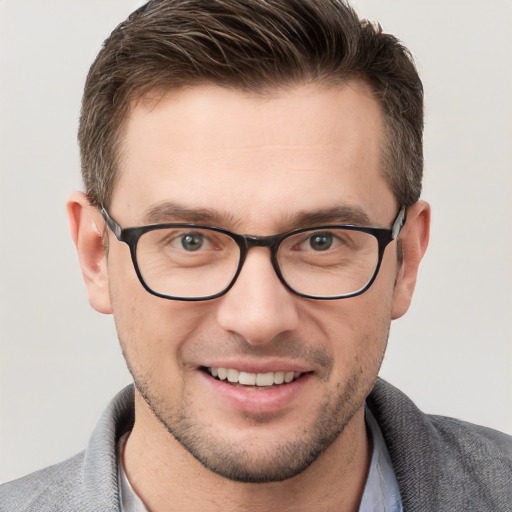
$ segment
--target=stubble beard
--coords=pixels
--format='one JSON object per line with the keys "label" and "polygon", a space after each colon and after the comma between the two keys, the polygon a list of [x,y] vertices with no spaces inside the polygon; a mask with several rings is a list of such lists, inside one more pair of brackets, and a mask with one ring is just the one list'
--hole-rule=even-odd
{"label": "stubble beard", "polygon": [[[319,409],[314,420],[307,423],[296,434],[295,438],[282,441],[269,447],[251,445],[250,440],[245,444],[230,442],[216,435],[211,426],[208,430],[191,413],[195,409],[182,391],[179,410],[171,410],[163,398],[153,394],[155,386],[132,368],[128,361],[128,367],[134,379],[135,387],[149,408],[165,429],[197,460],[207,469],[220,476],[233,481],[257,484],[287,480],[303,472],[315,462],[340,435],[362,405],[375,380],[363,377],[364,373],[358,368],[336,397],[327,398]],[[260,428],[266,428],[263,423]]]}

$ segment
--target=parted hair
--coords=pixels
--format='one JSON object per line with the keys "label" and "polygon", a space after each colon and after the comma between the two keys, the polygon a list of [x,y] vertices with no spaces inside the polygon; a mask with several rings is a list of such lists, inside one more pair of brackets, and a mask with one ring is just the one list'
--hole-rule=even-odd
{"label": "parted hair", "polygon": [[368,84],[382,112],[386,131],[386,141],[382,153],[382,171],[399,205],[410,206],[420,197],[423,166],[422,134],[423,130],[423,87],[410,54],[397,38],[383,32],[379,25],[361,19],[344,0],[152,0],[134,12],[116,28],[104,43],[88,74],[83,97],[78,138],[80,147],[82,174],[86,192],[92,204],[109,206],[116,179],[121,171],[123,132],[130,106],[152,89],[167,90],[207,83],[242,91],[263,93],[296,85],[315,82],[328,85],[340,85],[351,80],[361,80]]}

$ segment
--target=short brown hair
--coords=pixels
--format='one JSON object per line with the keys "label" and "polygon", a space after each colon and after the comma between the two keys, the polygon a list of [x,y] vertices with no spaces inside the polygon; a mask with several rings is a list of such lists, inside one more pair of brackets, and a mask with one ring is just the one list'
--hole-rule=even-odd
{"label": "short brown hair", "polygon": [[116,28],[104,44],[88,74],[83,98],[79,132],[83,180],[90,202],[109,206],[120,163],[123,125],[132,102],[153,88],[166,89],[209,83],[245,91],[259,92],[307,82],[336,83],[360,78],[370,86],[383,113],[387,137],[383,155],[383,172],[399,205],[410,206],[420,197],[423,163],[422,139],[423,127],[423,88],[409,52],[394,36],[382,32],[381,27],[359,17],[344,0],[152,0],[137,10]]}

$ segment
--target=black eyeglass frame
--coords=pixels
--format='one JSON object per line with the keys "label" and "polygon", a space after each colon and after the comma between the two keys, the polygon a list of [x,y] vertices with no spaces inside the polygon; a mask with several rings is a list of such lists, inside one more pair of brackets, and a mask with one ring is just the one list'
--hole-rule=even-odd
{"label": "black eyeglass frame", "polygon": [[[99,208],[101,215],[107,227],[111,230],[118,240],[128,245],[136,274],[143,287],[151,294],[168,300],[191,301],[203,301],[216,299],[227,293],[235,283],[241,271],[249,250],[254,247],[269,247],[271,254],[270,259],[275,272],[281,283],[293,293],[301,297],[317,300],[336,300],[354,297],[360,295],[368,290],[375,280],[380,269],[385,249],[391,242],[397,238],[406,222],[406,209],[403,205],[399,210],[390,228],[357,226],[353,225],[326,225],[301,228],[279,234],[267,236],[243,235],[237,234],[223,228],[191,223],[172,223],[154,224],[136,227],[123,228],[112,218],[104,207]],[[180,297],[163,294],[152,289],[145,282],[137,262],[136,252],[138,242],[141,236],[150,231],[169,228],[179,228],[204,229],[224,234],[234,240],[240,251],[240,256],[236,272],[227,287],[217,294],[200,297]],[[282,242],[289,237],[303,232],[329,229],[341,229],[366,233],[375,237],[378,243],[378,260],[373,275],[364,287],[348,294],[327,297],[305,294],[298,291],[288,284],[281,272],[277,258],[278,249]]]}

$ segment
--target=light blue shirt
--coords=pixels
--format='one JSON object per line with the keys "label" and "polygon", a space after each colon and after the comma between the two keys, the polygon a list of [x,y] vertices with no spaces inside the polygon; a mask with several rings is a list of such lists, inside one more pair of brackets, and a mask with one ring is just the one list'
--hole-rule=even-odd
{"label": "light blue shirt", "polygon": [[371,464],[360,506],[359,512],[403,512],[399,488],[392,465],[390,456],[383,437],[382,433],[378,424],[368,407],[365,408],[365,416],[366,424],[372,440],[373,447]]}
{"label": "light blue shirt", "polygon": [[[365,416],[367,427],[371,437],[373,446],[371,464],[367,480],[358,512],[403,512],[398,484],[392,466],[390,456],[380,429],[370,410],[366,407]],[[122,463],[119,456],[119,483],[121,507],[121,512],[148,512],[143,503],[133,490],[125,474]],[[119,448],[120,454],[126,438],[126,434],[119,442]]]}

